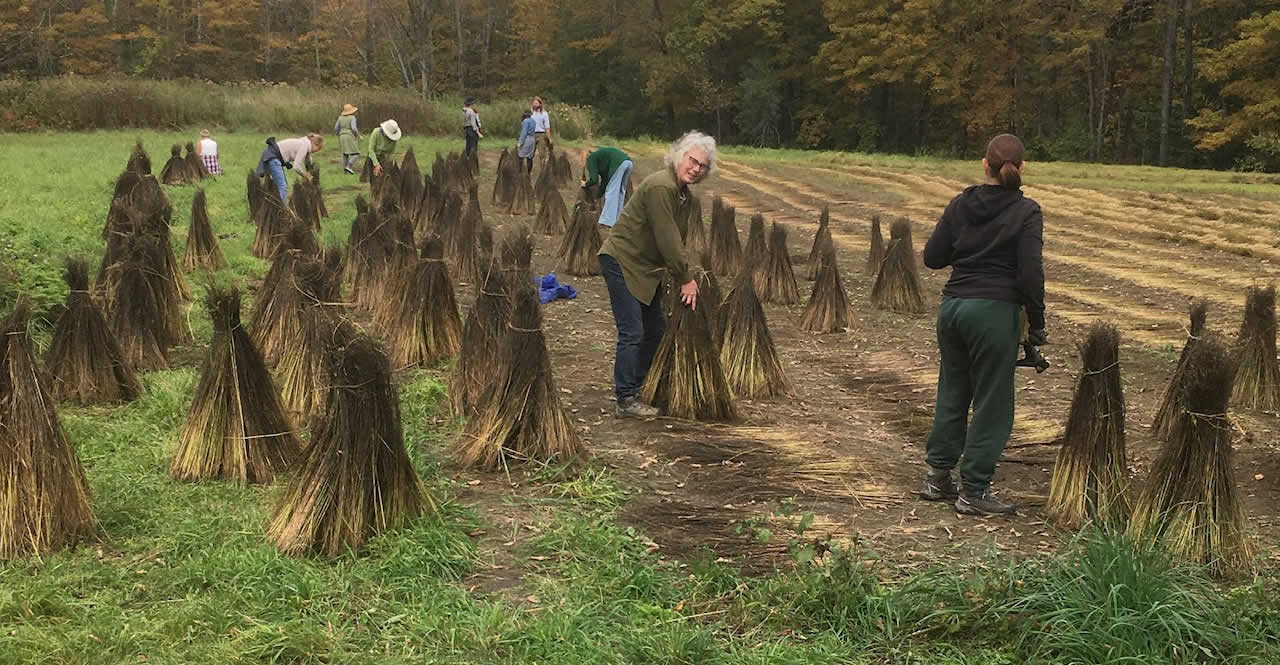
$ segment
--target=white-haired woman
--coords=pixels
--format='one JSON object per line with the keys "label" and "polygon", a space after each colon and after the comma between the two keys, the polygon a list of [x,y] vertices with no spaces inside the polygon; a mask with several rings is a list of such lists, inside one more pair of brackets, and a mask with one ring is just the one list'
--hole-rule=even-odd
{"label": "white-haired woman", "polygon": [[681,301],[692,309],[696,306],[698,288],[684,251],[688,214],[695,201],[689,190],[690,185],[700,182],[714,169],[717,145],[712,137],[693,130],[673,143],[665,158],[666,168],[645,178],[628,201],[599,253],[599,258],[618,332],[614,372],[617,417],[651,417],[658,414],[655,408],[640,401],[637,395],[644,381],[664,331],[666,323],[659,296],[664,271],[669,272],[679,289]]}

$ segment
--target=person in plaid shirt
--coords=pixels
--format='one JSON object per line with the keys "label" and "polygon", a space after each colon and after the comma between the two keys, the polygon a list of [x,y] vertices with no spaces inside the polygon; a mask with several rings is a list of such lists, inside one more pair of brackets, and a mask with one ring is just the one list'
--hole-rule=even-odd
{"label": "person in plaid shirt", "polygon": [[200,133],[201,140],[196,144],[196,152],[200,157],[207,171],[212,175],[222,175],[223,173],[218,160],[218,150],[217,143],[210,138],[210,131],[207,129],[202,129]]}

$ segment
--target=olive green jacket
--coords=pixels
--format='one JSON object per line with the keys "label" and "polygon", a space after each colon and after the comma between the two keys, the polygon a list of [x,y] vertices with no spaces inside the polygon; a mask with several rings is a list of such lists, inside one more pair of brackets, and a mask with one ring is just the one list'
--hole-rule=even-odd
{"label": "olive green jacket", "polygon": [[667,169],[647,176],[633,193],[599,253],[611,256],[620,264],[628,290],[644,305],[652,304],[664,271],[670,272],[675,284],[680,285],[692,280],[684,248],[689,212],[697,201],[687,187],[679,185],[673,170]]}

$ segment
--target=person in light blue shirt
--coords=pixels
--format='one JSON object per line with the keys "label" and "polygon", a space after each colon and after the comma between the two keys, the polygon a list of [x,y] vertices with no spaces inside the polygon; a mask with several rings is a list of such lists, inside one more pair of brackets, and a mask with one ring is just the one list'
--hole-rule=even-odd
{"label": "person in light blue shirt", "polygon": [[532,172],[536,145],[535,133],[536,125],[529,110],[525,110],[522,115],[521,129],[517,143],[517,154],[522,166],[530,173]]}

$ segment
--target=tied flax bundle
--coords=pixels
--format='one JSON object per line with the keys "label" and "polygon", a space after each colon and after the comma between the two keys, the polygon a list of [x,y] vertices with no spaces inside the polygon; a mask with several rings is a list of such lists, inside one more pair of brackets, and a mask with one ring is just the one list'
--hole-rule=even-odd
{"label": "tied flax bundle", "polygon": [[866,276],[873,276],[878,274],[885,258],[886,253],[884,241],[881,228],[881,221],[879,215],[873,215],[871,222],[870,235],[870,242],[865,271]]}
{"label": "tied flax bundle", "polygon": [[809,301],[802,316],[800,324],[802,329],[810,332],[825,333],[847,330],[855,326],[855,319],[842,283],[836,258],[834,244],[827,246],[817,263],[818,269]]}
{"label": "tied flax bundle", "polygon": [[416,224],[423,201],[424,188],[422,175],[416,160],[416,156],[411,146],[406,152],[399,166],[399,183],[400,209],[405,218]]}
{"label": "tied flax bundle", "polygon": [[248,207],[250,215],[250,222],[256,225],[259,223],[264,200],[268,193],[263,185],[263,178],[259,178],[256,174],[254,169],[250,169],[246,175],[246,195]]}
{"label": "tied flax bundle", "polygon": [[834,245],[830,230],[830,219],[829,206],[824,205],[821,212],[819,223],[807,261],[806,279],[812,282],[816,277],[825,248],[829,245]]}
{"label": "tied flax bundle", "polygon": [[54,405],[32,351],[32,344],[27,333],[30,309],[26,302],[21,302],[0,323],[0,560],[11,560],[50,553],[72,545],[92,533],[95,522],[89,499],[89,489],[84,472],[73,446],[63,431]]}
{"label": "tied flax bundle", "polygon": [[694,256],[701,257],[711,251],[703,218],[701,203],[700,199],[695,195],[691,194],[692,199],[686,224],[685,246],[686,256]]}
{"label": "tied flax bundle", "polygon": [[504,148],[499,156],[491,198],[491,206],[508,208],[514,195],[513,184],[513,177],[516,173],[517,168],[515,164],[516,160],[509,148]]}
{"label": "tied flax bundle", "polygon": [[1248,568],[1251,564],[1253,549],[1232,471],[1232,427],[1226,412],[1233,382],[1233,367],[1225,344],[1213,334],[1205,334],[1189,348],[1180,387],[1184,407],[1175,417],[1170,432],[1135,505],[1128,531],[1135,541],[1156,543],[1178,558],[1206,566],[1215,573]]}
{"label": "tied flax bundle", "polygon": [[913,246],[910,222],[905,219],[899,219],[892,224],[890,243],[886,251],[886,256],[879,269],[872,291],[872,301],[877,307],[895,312],[912,314],[924,311],[924,305]]}
{"label": "tied flax bundle", "polygon": [[121,402],[136,399],[141,393],[142,389],[132,365],[127,361],[117,339],[113,336],[101,311],[89,293],[88,262],[82,258],[69,258],[66,262],[64,276],[69,288],[64,311],[58,318],[46,359],[46,366],[51,379],[50,392],[55,399],[69,400],[81,405],[97,402]]}
{"label": "tied flax bundle", "polygon": [[1115,326],[1095,321],[1080,349],[1083,366],[1066,423],[1064,440],[1054,465],[1046,511],[1053,520],[1065,528],[1078,528],[1091,521],[1110,526],[1123,526],[1130,509],[1125,445],[1125,405],[1119,363],[1119,334]]}
{"label": "tied flax bundle", "polygon": [[545,189],[543,194],[540,198],[541,203],[534,225],[535,232],[547,235],[557,235],[567,231],[569,224],[569,217],[566,205],[559,191],[554,186]]}
{"label": "tied flax bundle", "polygon": [[557,187],[553,175],[549,169],[543,168],[539,170],[539,175],[535,183],[533,191],[535,201],[542,201],[549,190],[556,190]]}
{"label": "tied flax bundle", "polygon": [[138,370],[156,370],[167,368],[167,350],[173,343],[172,331],[174,323],[170,319],[172,292],[161,285],[155,266],[162,263],[158,238],[145,234],[140,234],[132,238],[127,257],[112,269],[109,317],[110,330],[120,344],[124,362]]}
{"label": "tied flax bundle", "polygon": [[750,218],[747,243],[744,249],[744,264],[753,275],[753,286],[758,293],[763,292],[764,274],[769,258],[769,252],[766,239],[764,217],[758,213]]}
{"label": "tied flax bundle", "polygon": [[190,271],[201,270],[216,271],[225,268],[228,264],[222,253],[208,216],[205,190],[198,189],[193,198],[192,209],[183,261],[184,268]]}
{"label": "tied flax bundle", "polygon": [[330,355],[328,389],[323,413],[300,469],[292,478],[266,528],[269,539],[285,554],[296,556],[314,553],[326,557],[334,557],[347,551],[358,551],[369,539],[381,533],[407,525],[422,514],[435,512],[436,507],[417,474],[404,447],[399,403],[387,358],[372,340],[360,334],[338,348]]}
{"label": "tied flax bundle", "polygon": [[597,218],[592,208],[581,201],[575,205],[570,226],[557,252],[558,260],[565,273],[577,276],[592,276],[600,274],[600,270],[598,254],[603,242],[598,229]]}
{"label": "tied flax bundle", "polygon": [[152,167],[150,158],[141,141],[137,140],[134,148],[127,162],[126,170],[141,175],[152,175]]}
{"label": "tied flax bundle", "polygon": [[562,152],[555,156],[555,160],[554,173],[558,187],[567,187],[571,185],[573,180],[573,173],[571,164],[568,155]]}
{"label": "tied flax bundle", "polygon": [[1264,288],[1252,287],[1248,290],[1243,321],[1235,343],[1233,354],[1236,372],[1232,401],[1241,407],[1273,411],[1280,407],[1280,366],[1277,362],[1276,351],[1276,334],[1277,330],[1275,306],[1276,292],[1272,284]]}
{"label": "tied flax bundle", "polygon": [[348,324],[340,317],[337,303],[342,257],[340,249],[330,248],[325,251],[323,261],[312,258],[302,258],[294,263],[291,283],[283,287],[296,291],[289,303],[294,310],[291,320],[297,327],[295,335],[277,340],[279,352],[276,368],[282,402],[300,423],[314,417],[321,407],[326,385],[325,357],[343,338]]}
{"label": "tied flax bundle", "polygon": [[397,307],[379,322],[388,348],[388,357],[394,369],[414,366],[432,367],[457,353],[461,345],[462,325],[451,280],[443,256],[442,244],[438,236],[428,236],[424,242],[415,269],[408,273],[397,289]]}
{"label": "tied flax bundle", "polygon": [[791,392],[791,386],[784,372],[771,336],[763,308],[755,292],[751,274],[745,270],[738,278],[723,302],[719,312],[722,328],[721,364],[728,383],[735,395],[752,399],[777,396]]}
{"label": "tied flax bundle", "polygon": [[457,460],[464,466],[493,470],[505,466],[508,460],[531,461],[545,463],[570,460],[584,451],[584,444],[570,417],[561,406],[541,326],[538,295],[530,281],[514,286],[515,302],[502,349],[505,367],[494,384],[495,389],[476,417],[468,421],[456,447]]}
{"label": "tied flax bundle", "polygon": [[195,151],[194,144],[188,141],[185,145],[186,152],[184,158],[187,164],[187,169],[193,183],[197,182],[205,178],[211,177],[201,158]]}
{"label": "tied flax bundle", "polygon": [[1191,349],[1198,341],[1204,333],[1208,306],[1205,300],[1193,300],[1190,305],[1189,313],[1190,319],[1188,338],[1184,345],[1177,365],[1166,387],[1152,424],[1152,436],[1158,440],[1167,439],[1178,414],[1184,410],[1182,383],[1185,375],[1187,359]]}
{"label": "tied flax bundle", "polygon": [[710,238],[712,270],[719,275],[733,276],[743,269],[743,253],[739,239],[735,221],[736,212],[734,208],[725,204],[720,196],[715,196],[712,202],[712,216],[710,228]]}
{"label": "tied flax bundle", "polygon": [[761,297],[764,302],[788,305],[797,303],[800,299],[798,287],[787,246],[785,228],[776,223],[772,224],[769,239],[768,256],[764,268],[757,275],[760,286]]}
{"label": "tied flax bundle", "polygon": [[516,175],[513,197],[507,213],[511,215],[536,215],[534,192],[530,181],[530,174],[522,171]]}
{"label": "tied flax bundle", "polygon": [[487,225],[483,217],[477,185],[473,182],[469,188],[469,193],[463,216],[454,236],[454,252],[450,255],[456,267],[456,276],[461,280],[476,282],[480,280],[483,270],[479,236]]}
{"label": "tied flax bundle", "polygon": [[242,483],[270,483],[276,475],[289,469],[298,460],[302,447],[285,412],[264,360],[240,322],[241,298],[239,290],[210,288],[206,303],[213,322],[214,334],[170,471],[171,478],[188,481],[221,478]]}
{"label": "tied flax bundle", "polygon": [[173,144],[171,148],[171,155],[161,171],[160,179],[163,184],[180,186],[190,184],[199,179],[198,175],[191,172],[187,161],[181,154],[182,147],[178,144]]}
{"label": "tied flax bundle", "polygon": [[508,281],[504,273],[498,270],[490,270],[486,275],[464,324],[460,351],[449,380],[451,405],[456,416],[471,416],[479,411],[491,379],[498,374],[497,369],[500,365],[501,345],[505,337],[507,321],[511,311]]}
{"label": "tied flax bundle", "polygon": [[640,393],[640,398],[669,416],[683,419],[709,421],[729,421],[736,418],[733,395],[722,369],[718,345],[700,292],[696,309],[691,309],[682,303],[674,303],[672,314]]}

